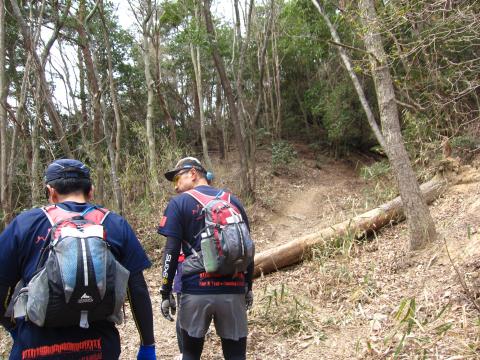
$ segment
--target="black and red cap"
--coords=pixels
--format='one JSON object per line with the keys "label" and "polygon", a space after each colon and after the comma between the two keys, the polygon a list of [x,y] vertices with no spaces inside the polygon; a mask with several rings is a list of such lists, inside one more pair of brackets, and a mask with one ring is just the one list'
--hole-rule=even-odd
{"label": "black and red cap", "polygon": [[178,161],[174,168],[174,169],[168,171],[164,174],[165,178],[169,181],[173,181],[174,178],[176,174],[185,169],[189,169],[194,168],[200,171],[205,174],[207,174],[207,172],[201,163],[197,158],[193,157],[186,157]]}

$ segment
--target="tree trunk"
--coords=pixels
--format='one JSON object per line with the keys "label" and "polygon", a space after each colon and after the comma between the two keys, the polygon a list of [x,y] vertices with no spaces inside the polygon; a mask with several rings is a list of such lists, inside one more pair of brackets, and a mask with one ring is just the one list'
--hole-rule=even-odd
{"label": "tree trunk", "polygon": [[253,192],[248,177],[249,172],[245,146],[242,136],[241,127],[238,115],[238,110],[233,93],[230,81],[227,76],[224,64],[219,52],[215,37],[214,29],[210,11],[210,0],[204,0],[204,6],[203,6],[206,28],[209,38],[211,46],[213,59],[222,84],[225,96],[227,100],[235,133],[235,138],[240,160],[240,180],[241,192],[244,197],[253,197]]}
{"label": "tree trunk", "polygon": [[410,233],[410,248],[414,250],[422,248],[425,244],[436,237],[436,232],[434,223],[428,208],[423,198],[407,152],[405,148],[401,132],[397,106],[394,89],[387,58],[379,31],[378,21],[373,0],[360,0],[359,4],[361,20],[365,29],[364,36],[365,45],[369,55],[372,74],[375,84],[383,135],[385,139],[385,149],[394,171],[404,206]]}
{"label": "tree trunk", "polygon": [[[170,131],[170,139],[172,142],[172,144],[176,149],[177,145],[177,139],[175,126],[175,122],[172,117],[167,103],[163,94],[162,85],[162,79],[161,58],[160,56],[161,52],[161,48],[160,44],[161,40],[161,34],[160,27],[157,22],[157,26],[155,26],[155,32],[152,38],[152,44],[154,48],[155,54],[155,80],[156,88],[158,99],[159,104],[165,117],[166,121]],[[158,7],[155,10],[156,17],[156,21],[158,21]]]}
{"label": "tree trunk", "polygon": [[274,74],[274,78],[276,105],[276,109],[277,115],[275,119],[275,137],[278,141],[281,137],[282,117],[281,106],[282,104],[280,84],[281,83],[280,68],[280,64],[278,54],[276,35],[274,31],[272,37],[273,38],[272,55],[272,59],[274,62],[275,70]]}
{"label": "tree trunk", "polygon": [[[287,243],[273,248],[260,253],[255,256],[255,267],[254,276],[257,276],[275,271],[284,267],[298,263],[309,257],[313,246],[321,246],[326,244],[330,241],[343,236],[354,236],[357,238],[361,238],[369,233],[375,232],[384,226],[393,223],[401,221],[405,219],[404,210],[401,197],[396,198],[374,209],[350,219],[316,232],[291,241]],[[446,181],[434,179],[422,185],[421,188],[422,193],[427,203],[431,203],[444,192],[446,185]]]}
{"label": "tree trunk", "polygon": [[[234,6],[236,22],[235,26],[236,28],[236,35],[238,47],[239,58],[237,68],[235,86],[239,121],[241,126],[242,136],[246,140],[245,142],[247,162],[250,158],[251,154],[250,144],[248,140],[250,137],[248,123],[247,124],[248,115],[245,109],[245,98],[243,88],[243,76],[245,64],[245,58],[246,50],[250,41],[251,23],[251,19],[253,8],[253,0],[249,1],[247,21],[245,25],[246,31],[246,38],[242,39],[241,28],[241,23],[238,0],[234,0]],[[255,190],[253,185],[254,181],[252,170],[249,163],[248,165],[249,172],[248,177],[252,190]]]}
{"label": "tree trunk", "polygon": [[265,58],[269,39],[271,32],[273,21],[273,12],[274,0],[272,0],[271,4],[269,17],[265,27],[263,43],[262,47],[258,56],[259,76],[258,88],[257,92],[258,96],[254,114],[251,118],[249,135],[250,133],[250,160],[249,167],[252,174],[252,182],[253,188],[255,188],[256,182],[256,178],[255,174],[256,170],[256,151],[257,147],[256,136],[256,130],[262,106],[262,101],[265,97],[263,95],[264,93],[263,84],[265,69]]}
{"label": "tree trunk", "polygon": [[6,109],[7,91],[7,84],[5,64],[6,54],[6,33],[5,10],[5,5],[3,0],[0,0],[0,203],[4,214],[9,210],[5,208],[6,206],[6,193],[7,177],[6,179],[7,169],[7,113]]}
{"label": "tree trunk", "polygon": [[106,141],[108,153],[110,164],[110,170],[112,179],[113,189],[113,194],[117,208],[116,210],[121,216],[123,213],[123,196],[122,192],[116,164],[115,151],[113,143],[113,135],[111,131],[108,123],[107,112],[105,106],[105,101],[102,101],[102,120]]}
{"label": "tree trunk", "polygon": [[201,68],[200,59],[200,54],[199,47],[194,48],[193,44],[190,44],[190,49],[193,67],[194,67],[194,72],[196,88],[196,94],[198,98],[198,106],[199,118],[200,132],[202,145],[203,155],[206,165],[208,169],[212,169],[211,161],[208,152],[208,146],[205,128],[204,104],[202,90]]}
{"label": "tree trunk", "polygon": [[[69,66],[65,58],[64,52],[64,48],[63,48],[61,39],[59,39],[58,44],[59,48],[59,52],[64,68],[65,77],[64,81],[68,89],[68,94],[72,100],[74,112],[74,117],[76,122],[73,126],[73,133],[78,134],[80,131],[83,144],[86,140],[83,134],[82,120],[81,113],[78,108],[75,97],[75,93],[71,83],[70,76]],[[83,65],[81,68],[83,72]]]}
{"label": "tree trunk", "polygon": [[[208,169],[212,169],[212,164],[209,155],[208,150],[208,146],[205,128],[205,122],[204,105],[202,83],[202,77],[200,55],[200,50],[198,45],[194,46],[191,42],[190,45],[190,50],[194,73],[199,106],[199,116],[200,132],[202,145],[203,155],[207,168]],[[195,16],[198,28],[200,24],[200,17],[197,5],[195,3]]]}
{"label": "tree trunk", "polygon": [[225,129],[224,122],[222,118],[222,91],[221,84],[218,78],[217,79],[215,89],[216,89],[215,96],[215,122],[218,130],[219,138],[218,144],[219,147],[220,159],[225,160],[226,158],[226,148]]}
{"label": "tree trunk", "polygon": [[41,99],[40,87],[37,87],[37,91],[35,92],[36,106],[37,112],[35,118],[34,116],[31,132],[31,146],[32,150],[31,171],[31,184],[32,202],[32,206],[37,206],[41,204],[42,200],[41,194],[43,189],[41,185],[42,185],[39,168],[40,157],[39,150],[39,125],[42,121],[44,116],[44,110],[43,103]]}
{"label": "tree trunk", "polygon": [[143,40],[143,48],[144,68],[147,90],[147,103],[146,126],[146,132],[148,151],[148,168],[150,179],[150,190],[155,196],[159,188],[158,177],[156,171],[156,146],[153,126],[154,110],[154,82],[151,75],[150,50],[150,45],[149,38],[151,30],[151,21],[152,11],[151,0],[146,0],[146,14],[142,24]]}
{"label": "tree trunk", "polygon": [[[77,53],[79,68],[79,86],[80,100],[81,118],[81,122],[80,126],[81,132],[82,142],[86,147],[88,143],[87,139],[87,135],[89,128],[89,120],[87,110],[87,105],[85,87],[85,75],[84,62],[81,49],[82,48],[78,47],[78,53]],[[89,151],[85,149],[85,152],[88,153]]]}
{"label": "tree trunk", "polygon": [[104,15],[103,0],[100,3],[100,14],[103,26],[103,31],[105,39],[105,44],[107,52],[108,76],[110,93],[113,107],[116,127],[115,150],[112,144],[113,136],[110,130],[106,116],[106,112],[104,110],[102,115],[104,132],[106,136],[109,155],[111,166],[111,171],[114,194],[117,206],[117,211],[121,214],[123,214],[123,197],[117,170],[120,165],[121,138],[122,134],[122,127],[120,111],[113,76],[113,72],[112,57],[110,39]]}
{"label": "tree trunk", "polygon": [[93,133],[93,146],[97,181],[96,182],[96,190],[95,195],[97,202],[102,203],[104,202],[104,172],[102,150],[101,143],[103,140],[103,132],[101,126],[102,122],[101,99],[101,94],[96,75],[93,60],[92,54],[90,50],[88,36],[85,27],[85,0],[80,1],[77,25],[77,32],[79,36],[79,45],[81,48],[86,69],[88,84],[92,102],[93,112],[93,125],[92,129]]}
{"label": "tree trunk", "polygon": [[272,83],[272,79],[271,79],[269,63],[268,55],[268,51],[267,50],[266,57],[266,65],[267,87],[267,93],[270,105],[270,111],[271,123],[269,127],[271,130],[273,139],[275,137],[276,129],[275,125],[276,123],[276,119],[275,104],[273,96]]}

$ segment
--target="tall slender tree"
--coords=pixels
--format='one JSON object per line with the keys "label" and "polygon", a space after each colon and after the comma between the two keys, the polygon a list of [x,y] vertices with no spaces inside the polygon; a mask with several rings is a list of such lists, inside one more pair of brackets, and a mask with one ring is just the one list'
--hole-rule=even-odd
{"label": "tall slender tree", "polygon": [[106,136],[108,150],[110,161],[110,166],[114,192],[117,208],[117,209],[121,215],[123,212],[123,197],[118,174],[118,169],[120,165],[121,140],[122,136],[122,125],[121,121],[120,108],[117,97],[117,92],[113,76],[113,71],[111,43],[104,12],[103,0],[100,0],[99,7],[99,11],[102,23],[102,27],[107,54],[108,80],[111,100],[114,112],[114,117],[116,126],[115,149],[113,147],[112,140],[113,134],[110,130],[108,122],[106,118],[106,113],[104,110],[102,115],[104,132]]}
{"label": "tall slender tree", "polygon": [[141,25],[143,41],[142,46],[145,79],[147,88],[147,109],[145,122],[146,126],[146,133],[148,152],[148,169],[150,177],[150,190],[155,195],[159,188],[156,164],[156,143],[154,133],[153,120],[154,122],[154,107],[155,85],[152,75],[151,56],[151,40],[152,18],[154,10],[151,0],[141,0],[141,6],[142,18],[138,19]]}
{"label": "tall slender tree", "polygon": [[[371,69],[376,88],[377,101],[380,109],[380,121],[383,128],[379,128],[363,90],[354,71],[350,60],[343,47],[338,47],[342,59],[354,84],[367,116],[367,118],[378,141],[385,151],[393,168],[406,214],[410,232],[410,249],[415,250],[421,248],[430,240],[435,238],[436,234],[435,226],[427,206],[422,196],[405,147],[401,132],[393,85],[387,59],[378,29],[378,20],[375,13],[374,2],[370,0],[359,0],[360,18],[363,25],[365,47],[369,54]],[[341,44],[337,31],[331,22],[320,0],[311,0],[326,22],[333,38],[337,44]]]}
{"label": "tall slender tree", "polygon": [[207,32],[214,62],[217,71],[220,78],[224,93],[228,103],[230,116],[233,124],[235,135],[235,140],[240,160],[240,181],[241,193],[246,197],[253,197],[253,191],[249,179],[248,162],[244,140],[242,134],[240,120],[238,114],[238,109],[233,92],[231,84],[226,72],[224,63],[221,57],[216,40],[210,8],[211,0],[204,0],[203,9]]}
{"label": "tall slender tree", "polygon": [[164,115],[165,120],[170,130],[170,140],[175,148],[177,145],[177,138],[175,122],[173,118],[167,102],[165,98],[164,91],[162,87],[163,78],[162,75],[162,36],[159,12],[160,8],[159,6],[155,6],[154,10],[155,16],[153,29],[151,37],[152,45],[154,53],[154,67],[155,87],[160,107]]}
{"label": "tall slender tree", "polygon": [[4,214],[7,209],[5,209],[6,190],[7,178],[6,180],[7,158],[7,134],[6,130],[7,126],[7,111],[6,107],[7,87],[5,63],[6,55],[6,33],[5,10],[5,5],[4,0],[0,0],[0,201],[2,205],[2,210]]}
{"label": "tall slender tree", "polygon": [[434,223],[426,203],[423,198],[402,137],[395,93],[387,58],[380,33],[379,20],[376,13],[374,0],[359,0],[360,17],[364,30],[364,39],[366,48],[369,53],[370,66],[375,85],[380,114],[380,118],[385,141],[385,149],[395,174],[407,219],[410,232],[410,248],[414,250],[421,248],[436,237],[436,231]]}
{"label": "tall slender tree", "polygon": [[[205,116],[203,95],[202,82],[202,74],[200,52],[200,48],[198,44],[194,45],[192,41],[190,43],[190,50],[191,56],[194,72],[198,102],[201,141],[202,143],[203,157],[205,161],[207,168],[211,169],[212,165],[208,151],[208,144],[206,134],[205,125]],[[201,22],[199,8],[200,4],[194,3],[195,8],[194,13],[195,28],[197,32],[200,31],[200,24]]]}
{"label": "tall slender tree", "polygon": [[80,1],[77,17],[76,26],[79,39],[79,45],[82,51],[90,94],[92,102],[93,112],[93,147],[96,171],[96,197],[101,204],[104,200],[104,172],[102,148],[103,135],[102,124],[101,93],[99,83],[95,71],[93,58],[90,46],[89,37],[87,31],[87,21],[91,16],[86,14],[86,7],[85,0]]}

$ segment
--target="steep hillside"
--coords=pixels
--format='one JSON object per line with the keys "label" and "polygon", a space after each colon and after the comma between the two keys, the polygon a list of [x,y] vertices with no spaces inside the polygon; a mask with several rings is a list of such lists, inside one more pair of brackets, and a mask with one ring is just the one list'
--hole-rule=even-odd
{"label": "steep hillside", "polygon": [[[480,356],[480,341],[478,337],[478,312],[472,301],[480,292],[480,176],[477,169],[471,167],[464,170],[467,183],[451,184],[448,191],[430,207],[439,232],[439,238],[422,252],[410,253],[404,250],[408,239],[406,225],[401,224],[382,230],[375,238],[359,241],[347,237],[338,239],[329,246],[315,249],[309,261],[258,279],[254,283],[255,305],[249,316],[248,359],[364,359],[397,358],[447,358],[457,355],[461,358],[476,358]],[[325,160],[321,163],[306,157],[274,176],[271,172],[266,157],[259,167],[258,194],[257,203],[248,205],[258,252],[364,212],[380,201],[375,185],[360,178],[356,161]],[[146,273],[154,308],[158,358],[171,359],[178,354],[174,325],[160,316],[159,277],[160,270],[158,260]],[[138,348],[138,338],[133,320],[127,308],[127,321],[119,327],[123,344],[122,359],[134,359]],[[213,328],[207,338],[203,359],[222,359],[220,344]],[[234,185],[235,171],[217,162],[215,166],[222,186]],[[8,354],[9,340],[2,334],[0,354]],[[157,260],[161,256],[157,245],[149,243],[150,255]],[[144,233],[155,230],[151,224],[138,230]],[[150,216],[153,222],[160,211]],[[459,276],[465,281],[465,288],[459,280]]]}

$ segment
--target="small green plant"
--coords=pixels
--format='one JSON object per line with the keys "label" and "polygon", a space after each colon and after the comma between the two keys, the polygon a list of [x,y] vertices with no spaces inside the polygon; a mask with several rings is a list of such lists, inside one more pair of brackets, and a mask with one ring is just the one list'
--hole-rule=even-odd
{"label": "small green plant", "polygon": [[442,316],[446,314],[451,307],[450,303],[445,304],[439,309],[422,307],[418,305],[415,298],[404,298],[401,301],[397,311],[395,312],[394,317],[396,324],[390,336],[385,339],[385,343],[390,343],[399,339],[395,346],[394,355],[395,359],[405,355],[414,353],[421,356],[419,358],[427,358],[429,352],[433,349],[435,344],[453,327],[454,323],[451,321],[441,321]]}
{"label": "small green plant", "polygon": [[369,182],[368,186],[362,190],[365,201],[365,209],[369,209],[391,199],[397,195],[397,190],[391,172],[391,167],[387,160],[376,162],[369,166],[362,166],[360,169],[360,176]]}
{"label": "small green plant", "polygon": [[360,175],[363,179],[367,180],[376,179],[389,175],[391,171],[390,165],[387,160],[382,161],[376,162],[369,166],[362,166],[360,169]]}
{"label": "small green plant", "polygon": [[450,143],[453,148],[457,148],[460,150],[465,150],[470,151],[475,149],[480,146],[480,140],[477,138],[473,136],[469,135],[462,135],[460,136],[453,137],[450,139]]}
{"label": "small green plant", "polygon": [[312,250],[312,256],[313,260],[317,260],[324,261],[321,259],[329,258],[333,256],[341,255],[347,257],[349,257],[353,248],[355,244],[355,237],[353,233],[347,232],[346,234],[337,236],[325,243],[318,246],[315,246]]}
{"label": "small green plant", "polygon": [[285,141],[281,140],[282,141],[272,142],[272,156],[271,160],[274,171],[279,169],[281,167],[286,166],[293,162],[297,157],[297,153],[294,149],[292,145]]}
{"label": "small green plant", "polygon": [[324,335],[318,328],[318,324],[315,323],[314,308],[308,301],[289,291],[283,283],[279,288],[276,287],[272,289],[265,288],[263,296],[260,300],[255,312],[255,320],[258,320],[258,325],[268,328],[271,332],[277,334],[290,335],[302,333],[323,339]]}

